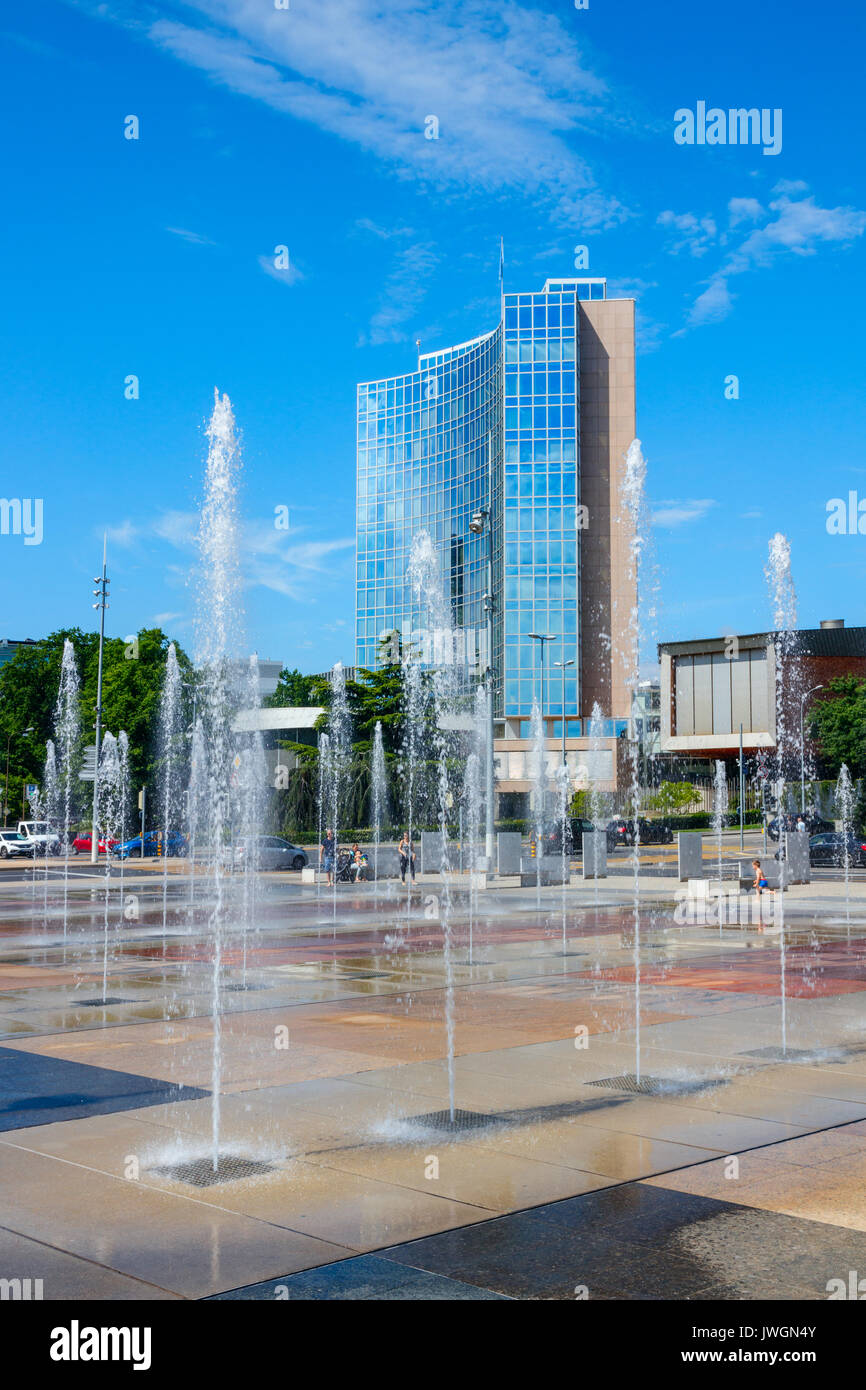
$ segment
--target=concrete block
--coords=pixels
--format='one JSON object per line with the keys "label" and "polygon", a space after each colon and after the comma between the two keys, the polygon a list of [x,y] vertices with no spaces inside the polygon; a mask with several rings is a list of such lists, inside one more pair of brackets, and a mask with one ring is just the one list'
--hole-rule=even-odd
{"label": "concrete block", "polygon": [[551,855],[538,858],[524,857],[520,859],[520,868],[521,886],[525,887],[538,885],[547,886],[569,882],[569,865],[566,859],[565,864],[561,855]]}
{"label": "concrete block", "polygon": [[584,879],[607,878],[607,836],[605,831],[590,832],[582,835],[582,875]]}
{"label": "concrete block", "polygon": [[787,882],[797,884],[808,884],[811,880],[811,871],[809,855],[809,836],[805,832],[785,832],[783,837],[785,857],[786,877]]}
{"label": "concrete block", "polygon": [[497,849],[497,871],[499,875],[514,875],[520,873],[520,863],[522,851],[522,835],[518,832],[499,832],[496,837]]}
{"label": "concrete block", "polygon": [[693,832],[679,832],[677,836],[678,860],[678,877],[681,882],[701,877],[703,873],[702,845],[703,839],[702,834]]}

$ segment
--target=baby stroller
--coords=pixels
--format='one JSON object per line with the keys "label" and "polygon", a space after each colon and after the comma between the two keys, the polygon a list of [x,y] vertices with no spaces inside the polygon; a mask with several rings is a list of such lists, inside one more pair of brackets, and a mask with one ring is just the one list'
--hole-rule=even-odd
{"label": "baby stroller", "polygon": [[336,858],[336,871],[335,878],[337,882],[354,882],[354,877],[352,872],[353,860],[353,856],[351,851],[345,850],[338,850]]}

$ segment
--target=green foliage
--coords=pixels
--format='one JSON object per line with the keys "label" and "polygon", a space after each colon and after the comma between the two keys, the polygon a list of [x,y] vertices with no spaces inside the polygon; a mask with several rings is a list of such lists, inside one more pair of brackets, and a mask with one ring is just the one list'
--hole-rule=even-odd
{"label": "green foliage", "polygon": [[[665,823],[672,831],[709,830],[713,828],[713,814],[709,812],[696,812],[698,813],[666,816]],[[760,825],[762,820],[760,811],[745,811],[744,818],[744,825]],[[733,812],[725,815],[722,822],[729,828],[736,828],[739,824],[739,812]]]}
{"label": "green foliage", "polygon": [[[54,737],[53,718],[59,685],[64,641],[68,638],[73,643],[80,680],[81,743],[85,745],[93,742],[98,670],[98,634],[65,628],[46,637],[32,647],[18,647],[12,660],[0,667],[0,772],[5,780],[5,747],[10,740],[9,814],[11,819],[21,804],[23,784],[26,780],[42,784],[46,740]],[[158,628],[141,630],[134,644],[106,637],[103,664],[103,730],[117,734],[124,728],[129,737],[132,786],[152,784],[157,759],[156,740],[159,701],[170,639]],[[175,643],[183,677],[190,679],[191,665],[184,651]],[[86,783],[76,788],[83,807],[90,792]],[[19,735],[30,725],[34,732],[23,738]]]}
{"label": "green foliage", "polygon": [[681,782],[663,781],[658,790],[650,799],[648,808],[666,814],[687,813],[689,808],[698,801],[699,797],[693,785],[687,782]]}
{"label": "green foliage", "polygon": [[809,714],[810,736],[817,742],[822,768],[827,775],[837,775],[842,763],[846,763],[853,779],[866,776],[866,681],[853,675],[844,675],[831,680],[822,696],[812,708]]}
{"label": "green foliage", "polygon": [[386,754],[394,755],[398,752],[402,735],[404,720],[403,706],[405,683],[403,666],[399,663],[392,663],[375,670],[360,668],[355,680],[347,682],[347,697],[352,717],[356,748],[369,748],[373,742],[376,722],[381,722],[383,743]]}
{"label": "green foliage", "polygon": [[304,675],[297,669],[285,668],[281,671],[277,688],[274,693],[263,700],[263,705],[273,708],[294,707],[311,707],[319,702],[313,698],[314,688],[317,680],[315,676]]}

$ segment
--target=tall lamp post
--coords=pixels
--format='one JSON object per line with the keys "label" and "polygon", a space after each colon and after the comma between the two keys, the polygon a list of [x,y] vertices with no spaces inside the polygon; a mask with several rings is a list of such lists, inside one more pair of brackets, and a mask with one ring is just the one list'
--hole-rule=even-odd
{"label": "tall lamp post", "polygon": [[92,814],[91,864],[98,864],[99,842],[98,811],[99,767],[102,711],[102,689],[105,613],[108,603],[109,584],[106,565],[107,553],[107,538],[104,534],[102,574],[94,578],[94,582],[97,586],[93,592],[98,601],[91,606],[100,611],[100,622],[95,735],[94,782]]}
{"label": "tall lamp post", "polygon": [[574,666],[574,662],[553,662],[554,666],[559,666],[563,674],[563,775],[569,765],[566,758],[566,666]]}
{"label": "tall lamp post", "polygon": [[[541,759],[542,769],[546,764],[544,752],[546,727],[544,717],[544,651],[545,643],[557,640],[557,635],[551,634],[528,633],[529,637],[540,644],[540,714],[541,736]],[[543,783],[539,791],[543,803],[546,798]],[[543,819],[544,812],[543,805],[538,810],[539,820]]]}
{"label": "tall lamp post", "polygon": [[475,511],[469,523],[469,531],[480,537],[487,530],[487,587],[483,602],[486,619],[487,653],[486,685],[487,689],[487,728],[485,768],[485,852],[489,870],[493,870],[495,849],[494,812],[495,782],[494,755],[494,697],[493,630],[495,601],[494,592],[494,562],[493,558],[494,542],[492,508],[493,500],[490,438],[488,434],[488,506]]}
{"label": "tall lamp post", "polygon": [[805,753],[804,730],[804,708],[805,702],[811,695],[824,688],[823,685],[818,685],[800,696],[800,731],[801,753],[801,813],[805,815]]}
{"label": "tall lamp post", "polygon": [[4,821],[8,813],[8,794],[10,763],[10,749],[13,738],[19,738],[24,737],[34,732],[34,727],[29,727],[19,733],[15,734],[10,733],[7,738],[6,762],[5,777],[5,786],[3,804],[3,813]]}
{"label": "tall lamp post", "polygon": [[527,635],[532,639],[540,643],[540,710],[542,729],[542,739],[545,734],[544,713],[544,649],[545,643],[558,640],[558,635],[550,634],[541,634],[532,632]]}

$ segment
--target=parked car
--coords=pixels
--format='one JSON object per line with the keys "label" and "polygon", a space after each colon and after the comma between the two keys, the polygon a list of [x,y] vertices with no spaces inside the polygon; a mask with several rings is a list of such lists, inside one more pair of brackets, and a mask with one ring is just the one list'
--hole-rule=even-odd
{"label": "parked car", "polygon": [[[90,855],[92,846],[92,835],[81,835],[75,837],[72,843],[71,850],[72,855],[76,856],[80,854]],[[106,850],[106,840],[104,836],[100,836],[98,844],[98,854],[104,854]],[[115,839],[109,839],[107,843],[110,852],[120,843]]]}
{"label": "parked car", "polygon": [[32,851],[28,841],[15,829],[0,829],[0,858],[31,856]]}
{"label": "parked car", "polygon": [[18,821],[17,833],[26,841],[28,848],[27,852],[34,856],[47,855],[58,856],[61,852],[60,835],[47,821]]}
{"label": "parked car", "polygon": [[[584,817],[571,817],[566,822],[566,855],[582,856],[583,843],[582,838],[585,833],[593,833],[597,828],[592,821]],[[544,854],[549,855],[562,854],[562,822],[558,821],[544,831]]]}
{"label": "parked car", "polygon": [[[110,852],[113,857],[122,859],[141,858],[141,834],[110,846]],[[169,857],[186,857],[189,848],[187,837],[178,831],[171,831],[168,836],[166,849]],[[145,832],[144,857],[156,857],[159,851],[159,836],[157,831]]]}
{"label": "parked car", "polygon": [[294,845],[282,837],[273,835],[259,835],[250,840],[242,839],[234,845],[234,868],[242,868],[246,862],[248,854],[252,854],[255,866],[263,870],[301,869],[308,865],[308,856],[302,848]]}
{"label": "parked car", "polygon": [[[638,822],[639,841],[641,845],[673,843],[673,830],[664,821],[654,821],[639,817]],[[635,841],[634,820],[618,817],[609,822],[607,828],[609,849],[618,845],[633,846]]]}
{"label": "parked car", "polygon": [[805,824],[807,833],[811,836],[816,834],[833,832],[834,827],[832,823],[813,813],[807,812],[802,815],[786,813],[783,817],[776,817],[767,823],[767,833],[770,839],[778,841],[780,833],[780,820],[782,830],[788,832],[796,832],[798,828],[798,823],[801,819]]}
{"label": "parked car", "polygon": [[[849,867],[866,867],[866,837],[849,832],[831,832],[818,833],[809,838],[809,852],[810,864],[816,866],[827,865],[835,867],[843,867],[847,856]],[[781,849],[776,856],[782,854]]]}

